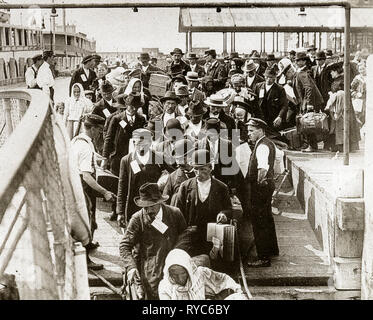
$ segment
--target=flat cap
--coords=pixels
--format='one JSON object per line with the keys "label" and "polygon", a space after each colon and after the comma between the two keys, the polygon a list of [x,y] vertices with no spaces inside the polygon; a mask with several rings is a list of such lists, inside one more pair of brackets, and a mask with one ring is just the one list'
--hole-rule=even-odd
{"label": "flat cap", "polygon": [[90,124],[94,126],[103,126],[105,124],[105,120],[104,118],[99,116],[95,114],[90,114],[86,115],[84,120],[84,124]]}
{"label": "flat cap", "polygon": [[252,126],[257,128],[261,128],[264,129],[268,127],[267,123],[265,121],[258,118],[250,118],[248,122],[245,124],[248,126]]}

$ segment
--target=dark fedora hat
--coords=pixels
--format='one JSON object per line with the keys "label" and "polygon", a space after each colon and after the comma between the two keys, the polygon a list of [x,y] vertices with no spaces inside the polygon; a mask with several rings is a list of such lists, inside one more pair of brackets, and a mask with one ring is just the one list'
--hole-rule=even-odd
{"label": "dark fedora hat", "polygon": [[316,45],[311,45],[307,47],[307,52],[311,51],[315,51],[318,49],[314,46]]}
{"label": "dark fedora hat", "polygon": [[216,56],[216,50],[214,49],[210,49],[208,50],[207,50],[204,52],[205,56],[212,55],[212,56]]}
{"label": "dark fedora hat", "polygon": [[195,168],[202,167],[212,163],[214,161],[210,156],[210,152],[206,149],[198,149],[193,152],[192,157],[191,166]]}
{"label": "dark fedora hat", "polygon": [[150,60],[150,57],[149,53],[145,52],[140,53],[140,56],[138,56],[138,59],[149,60]]}
{"label": "dark fedora hat", "polygon": [[301,51],[303,52],[297,52],[296,55],[296,61],[301,60],[306,60],[308,57],[306,53],[307,52]]}
{"label": "dark fedora hat", "polygon": [[239,54],[236,52],[232,52],[229,54],[229,58],[227,59],[230,59],[239,58]]}
{"label": "dark fedora hat", "polygon": [[213,94],[204,101],[205,104],[211,106],[222,107],[226,107],[227,105],[227,103],[223,100],[225,100],[224,97],[221,96],[216,94]]}
{"label": "dark fedora hat", "polygon": [[178,54],[184,55],[184,54],[180,48],[176,48],[171,52],[170,53],[171,55]]}
{"label": "dark fedora hat", "polygon": [[274,54],[268,54],[266,58],[266,61],[273,61],[278,60],[276,59]]}
{"label": "dark fedora hat", "polygon": [[192,154],[195,149],[194,142],[191,140],[187,138],[183,138],[185,139],[181,139],[175,142],[173,151],[172,152],[172,156],[179,159],[189,155]]}
{"label": "dark fedora hat", "polygon": [[88,55],[84,57],[82,61],[82,64],[85,64],[89,62],[90,61],[95,59],[93,55]]}
{"label": "dark fedora hat", "polygon": [[326,55],[324,51],[318,51],[316,54],[315,60],[326,60]]}
{"label": "dark fedora hat", "polygon": [[148,207],[167,201],[169,197],[168,195],[162,195],[158,185],[157,183],[149,183],[147,182],[140,187],[139,192],[139,196],[135,197],[134,200],[135,204],[139,207]]}
{"label": "dark fedora hat", "polygon": [[105,81],[101,84],[100,89],[101,93],[111,93],[115,91],[115,89],[110,82],[106,80],[107,81]]}
{"label": "dark fedora hat", "polygon": [[162,103],[168,100],[173,100],[177,103],[180,103],[180,98],[177,96],[176,95],[174,91],[168,91],[166,92],[164,97],[160,98],[160,100]]}
{"label": "dark fedora hat", "polygon": [[[244,97],[243,97],[239,95],[237,95],[232,102],[232,105],[237,105],[242,106],[246,111],[251,106],[246,102],[245,101]],[[252,92],[251,94],[253,94]]]}
{"label": "dark fedora hat", "polygon": [[296,55],[296,51],[295,50],[291,50],[289,53],[289,55]]}
{"label": "dark fedora hat", "polygon": [[89,114],[84,117],[84,124],[89,124],[93,126],[104,126],[106,120],[102,117],[95,114]]}
{"label": "dark fedora hat", "polygon": [[139,96],[134,96],[133,94],[129,94],[125,100],[125,105],[128,106],[132,106],[136,108],[140,108],[141,106],[141,97]]}
{"label": "dark fedora hat", "polygon": [[45,61],[48,57],[52,57],[54,56],[54,52],[50,50],[45,50],[44,52],[43,50],[42,56]]}
{"label": "dark fedora hat", "polygon": [[196,53],[189,52],[186,56],[186,59],[198,59],[197,55],[196,54]]}
{"label": "dark fedora hat", "polygon": [[328,57],[332,57],[333,55],[333,51],[331,49],[327,49],[326,52],[326,56]]}
{"label": "dark fedora hat", "polygon": [[190,116],[196,116],[205,114],[207,112],[207,108],[204,106],[202,102],[198,101],[192,101],[188,104],[190,105],[185,109],[185,113]]}

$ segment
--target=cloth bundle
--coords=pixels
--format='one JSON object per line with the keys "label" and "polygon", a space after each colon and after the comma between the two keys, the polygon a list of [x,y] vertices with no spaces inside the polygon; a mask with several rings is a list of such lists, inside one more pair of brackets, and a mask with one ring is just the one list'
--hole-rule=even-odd
{"label": "cloth bundle", "polygon": [[328,117],[325,113],[321,112],[308,112],[300,117],[299,122],[299,128],[301,133],[304,134],[322,134],[320,135],[328,134],[329,130],[328,119]]}

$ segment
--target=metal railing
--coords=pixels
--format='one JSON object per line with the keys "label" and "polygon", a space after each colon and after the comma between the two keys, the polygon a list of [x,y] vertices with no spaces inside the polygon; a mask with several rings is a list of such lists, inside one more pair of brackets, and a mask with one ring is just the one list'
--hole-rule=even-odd
{"label": "metal railing", "polygon": [[[65,159],[69,144],[64,142],[64,132],[59,129],[57,120],[48,97],[39,90],[10,90],[0,92],[0,102],[5,115],[6,136],[0,151],[0,278],[5,274],[10,274],[15,276],[20,299],[89,299],[89,294],[82,295],[82,292],[89,293],[85,259],[77,258],[75,241],[72,237],[73,231],[72,223],[76,223],[79,210],[76,194]],[[76,264],[78,260],[83,261],[83,265]],[[88,224],[83,220],[83,225]]]}

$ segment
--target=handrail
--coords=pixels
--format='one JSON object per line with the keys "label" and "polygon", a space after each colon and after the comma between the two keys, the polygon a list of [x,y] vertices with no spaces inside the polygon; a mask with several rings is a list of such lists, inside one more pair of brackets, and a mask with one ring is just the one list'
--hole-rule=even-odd
{"label": "handrail", "polygon": [[[0,222],[17,185],[15,182],[19,177],[20,172],[29,154],[32,150],[37,140],[38,135],[45,123],[49,114],[49,97],[44,93],[39,90],[33,90],[27,89],[23,90],[16,89],[12,90],[0,91],[0,99],[17,98],[30,101],[30,105],[24,116],[19,124],[0,149],[0,210]],[[17,157],[14,157],[15,149],[17,152]],[[22,145],[18,144],[22,141]]]}

